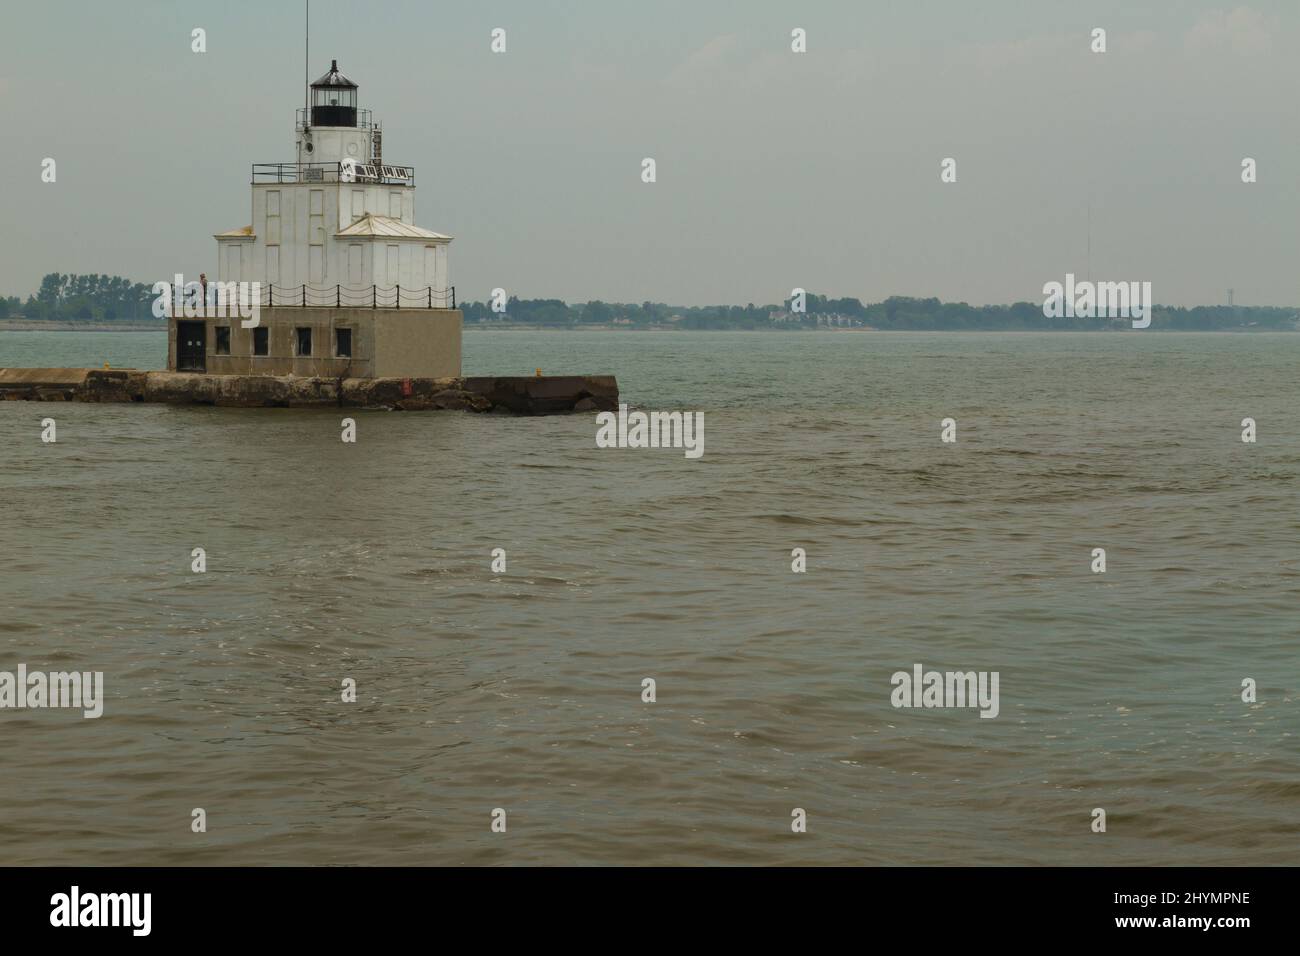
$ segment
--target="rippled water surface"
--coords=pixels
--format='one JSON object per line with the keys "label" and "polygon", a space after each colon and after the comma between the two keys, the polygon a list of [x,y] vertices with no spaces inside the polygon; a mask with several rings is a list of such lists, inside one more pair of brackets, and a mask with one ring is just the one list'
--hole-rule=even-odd
{"label": "rippled water surface", "polygon": [[[528,419],[455,413],[356,412],[358,443],[340,442],[340,412],[0,402],[0,670],[103,670],[108,694],[102,719],[62,710],[0,710],[0,861],[11,864],[485,864],[504,863],[1127,864],[1300,863],[1297,647],[1300,631],[1300,335],[1056,334],[466,333],[467,373],[613,372],[633,405],[705,412],[705,453],[595,448],[593,416]],[[163,365],[161,333],[0,333],[0,365]],[[890,675],[913,666],[1000,672],[1001,714],[892,708]],[[43,416],[57,418],[58,443],[41,444]],[[957,419],[957,444],[938,441],[943,417]],[[808,833],[790,833],[793,807],[807,809]],[[490,573],[491,549],[507,550],[507,573]],[[1093,807],[1107,809],[1107,833],[1089,831]],[[1092,548],[1107,549],[1107,573],[1091,574]],[[193,807],[207,810],[208,833],[190,832]],[[192,548],[206,549],[208,572],[190,573]],[[507,809],[507,834],[489,832],[495,807]],[[1245,416],[1258,421],[1258,443],[1239,440]],[[807,549],[807,574],[790,572],[794,547]],[[340,701],[341,680],[356,679],[358,703]],[[1258,681],[1258,702],[1241,702],[1242,679]],[[657,703],[641,702],[644,677],[657,680]]]}

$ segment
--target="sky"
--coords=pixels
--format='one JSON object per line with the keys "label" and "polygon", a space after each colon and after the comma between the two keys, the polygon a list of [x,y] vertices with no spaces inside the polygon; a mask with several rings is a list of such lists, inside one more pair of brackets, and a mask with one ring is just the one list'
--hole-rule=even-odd
{"label": "sky", "polygon": [[[460,300],[485,300],[497,286],[519,297],[706,305],[781,302],[795,288],[871,302],[902,294],[981,304],[1043,300],[1042,285],[1071,273],[1105,281],[1148,281],[1161,305],[1223,304],[1231,286],[1238,304],[1300,306],[1300,130],[1294,108],[1300,83],[1300,2],[1265,0],[1243,4],[1193,0],[726,0],[312,1],[309,65],[304,69],[303,0],[45,0],[0,7],[0,108],[5,174],[0,180],[0,294],[27,296],[48,272],[119,274],[143,282],[216,271],[215,233],[250,223],[250,164],[293,161],[295,110],[303,104],[304,71],[317,78],[335,58],[384,129],[384,159],[416,168],[416,224],[454,236],[449,269]],[[191,30],[206,30],[207,53],[191,52]],[[791,52],[792,29],[806,30],[807,53]],[[506,53],[490,51],[492,29],[506,30]],[[1106,29],[1106,53],[1091,52],[1093,28]],[[941,161],[956,160],[956,183],[941,182]],[[1242,160],[1256,160],[1257,182],[1242,183]],[[56,182],[40,181],[44,158],[56,159]],[[656,182],[641,181],[643,158],[656,160]]]}

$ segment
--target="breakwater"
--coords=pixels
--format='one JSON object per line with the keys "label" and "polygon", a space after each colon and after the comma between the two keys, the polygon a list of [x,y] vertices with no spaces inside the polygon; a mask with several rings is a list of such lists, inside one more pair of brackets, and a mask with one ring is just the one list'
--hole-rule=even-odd
{"label": "breakwater", "polygon": [[617,409],[619,395],[616,377],[609,375],[557,376],[487,376],[444,378],[340,378],[239,375],[85,368],[0,368],[0,400],[189,404],[241,407],[352,407],[403,410],[459,410],[537,415]]}

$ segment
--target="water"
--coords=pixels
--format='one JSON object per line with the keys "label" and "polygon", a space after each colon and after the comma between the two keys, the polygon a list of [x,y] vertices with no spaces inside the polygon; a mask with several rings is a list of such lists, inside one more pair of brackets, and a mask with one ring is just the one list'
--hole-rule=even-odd
{"label": "water", "polygon": [[[109,699],[99,721],[66,710],[0,710],[0,850],[4,864],[717,864],[1300,864],[1296,637],[1300,636],[1300,430],[1295,423],[1300,335],[1133,334],[466,333],[464,364],[468,373],[613,372],[634,405],[705,412],[705,457],[691,462],[678,450],[596,450],[592,416],[527,419],[454,413],[357,412],[358,444],[339,442],[339,412],[0,402],[0,669],[102,669]],[[161,365],[165,341],[159,333],[0,333],[0,365]],[[892,708],[890,675],[918,663],[934,669],[1000,671],[1001,714]],[[58,419],[58,444],[41,444],[39,418]],[[957,419],[957,444],[939,443],[942,418]],[[207,549],[207,574],[189,572],[193,547]],[[808,811],[808,833],[790,833],[792,808]],[[1240,442],[1243,417],[1258,421],[1258,444]],[[1090,573],[1092,548],[1107,548],[1107,573]],[[490,551],[507,551],[508,573],[490,574]],[[808,573],[790,572],[793,547],[807,549]],[[1108,833],[1090,832],[1093,807],[1106,808]],[[341,703],[340,681],[357,680],[358,703]],[[208,833],[190,832],[194,807],[207,810]],[[508,833],[489,832],[496,807],[508,811]],[[1258,702],[1240,701],[1242,679],[1258,681]],[[657,680],[657,703],[641,703],[644,677]]]}

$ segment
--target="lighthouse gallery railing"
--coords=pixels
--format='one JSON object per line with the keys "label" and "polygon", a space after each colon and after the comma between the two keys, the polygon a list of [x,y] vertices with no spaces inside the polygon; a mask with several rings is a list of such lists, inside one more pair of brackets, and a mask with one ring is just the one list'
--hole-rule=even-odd
{"label": "lighthouse gallery railing", "polygon": [[345,172],[343,163],[296,163],[252,164],[251,184],[345,183],[399,185],[414,185],[415,167],[358,161],[349,172]]}
{"label": "lighthouse gallery railing", "polygon": [[305,284],[300,286],[268,285],[263,287],[260,305],[264,307],[329,307],[418,309],[456,309],[455,286],[443,290],[431,287],[417,288],[365,286],[314,286]]}

